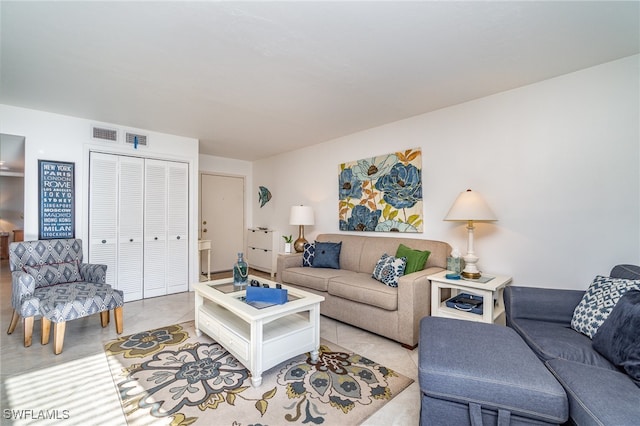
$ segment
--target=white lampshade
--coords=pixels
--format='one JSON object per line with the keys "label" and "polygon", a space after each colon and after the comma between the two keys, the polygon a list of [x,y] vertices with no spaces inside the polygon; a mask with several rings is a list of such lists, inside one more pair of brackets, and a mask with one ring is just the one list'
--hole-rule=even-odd
{"label": "white lampshade", "polygon": [[461,193],[460,193],[451,207],[444,219],[446,221],[496,221],[497,218],[491,209],[482,197],[478,193],[469,189]]}
{"label": "white lampshade", "polygon": [[309,206],[298,205],[300,206],[292,206],[290,212],[290,225],[314,225],[314,213],[312,208]]}

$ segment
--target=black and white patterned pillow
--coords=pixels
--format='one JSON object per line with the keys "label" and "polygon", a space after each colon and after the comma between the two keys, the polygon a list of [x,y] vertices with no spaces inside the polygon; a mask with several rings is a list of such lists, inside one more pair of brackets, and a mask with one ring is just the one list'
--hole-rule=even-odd
{"label": "black and white patterned pillow", "polygon": [[375,265],[372,277],[373,278],[391,287],[398,287],[398,279],[404,275],[407,259],[404,257],[397,258],[384,253]]}
{"label": "black and white patterned pillow", "polygon": [[302,266],[305,267],[311,267],[313,266],[313,262],[315,255],[315,243],[305,243],[304,245],[302,262],[303,262]]}
{"label": "black and white patterned pillow", "polygon": [[26,266],[25,268],[26,272],[33,276],[36,282],[36,287],[40,287],[58,284],[82,281],[77,262],[61,262],[63,263],[46,264],[38,266]]}
{"label": "black and white patterned pillow", "polygon": [[640,280],[632,280],[600,276],[596,276],[592,283],[585,293],[579,304],[575,308],[571,322],[571,328],[592,338],[607,318],[618,301],[628,290],[635,289],[640,290]]}

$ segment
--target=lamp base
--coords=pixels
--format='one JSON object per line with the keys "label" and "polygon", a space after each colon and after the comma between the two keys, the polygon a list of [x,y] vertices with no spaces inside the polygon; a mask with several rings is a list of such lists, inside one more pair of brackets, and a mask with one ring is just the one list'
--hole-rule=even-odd
{"label": "lamp base", "polygon": [[463,271],[461,274],[463,278],[470,279],[477,279],[481,278],[481,273],[479,272],[467,272]]}
{"label": "lamp base", "polygon": [[305,239],[301,237],[302,238],[298,238],[294,243],[294,247],[295,251],[299,253],[304,251],[304,245],[309,242]]}

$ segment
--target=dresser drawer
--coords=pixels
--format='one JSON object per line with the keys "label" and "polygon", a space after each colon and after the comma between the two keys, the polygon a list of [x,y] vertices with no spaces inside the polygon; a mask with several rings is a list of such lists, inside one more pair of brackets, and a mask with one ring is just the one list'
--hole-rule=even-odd
{"label": "dresser drawer", "polygon": [[199,322],[198,327],[205,332],[214,339],[218,339],[220,334],[220,322],[214,318],[205,310],[201,308],[199,312]]}
{"label": "dresser drawer", "polygon": [[247,257],[248,263],[253,266],[256,266],[262,268],[267,268],[271,269],[272,266],[273,254],[271,250],[265,250],[260,248],[248,247]]}
{"label": "dresser drawer", "polygon": [[220,329],[219,343],[228,350],[236,354],[242,360],[240,361],[245,361],[249,359],[249,343],[244,339],[240,336],[232,331],[222,326]]}
{"label": "dresser drawer", "polygon": [[271,249],[273,245],[272,241],[273,235],[272,231],[253,230],[249,230],[248,239],[248,246],[253,247],[267,249]]}

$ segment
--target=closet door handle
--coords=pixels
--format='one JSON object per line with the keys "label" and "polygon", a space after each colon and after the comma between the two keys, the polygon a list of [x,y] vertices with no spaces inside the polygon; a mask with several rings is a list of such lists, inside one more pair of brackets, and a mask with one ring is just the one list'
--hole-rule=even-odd
{"label": "closet door handle", "polygon": [[102,244],[106,244],[107,241],[106,240],[102,240],[101,242]]}
{"label": "closet door handle", "polygon": [[158,237],[154,237],[154,240],[158,240]]}
{"label": "closet door handle", "polygon": [[181,238],[178,234],[177,239],[179,240]]}
{"label": "closet door handle", "polygon": [[135,240],[133,239],[128,240],[131,242],[132,242]]}

